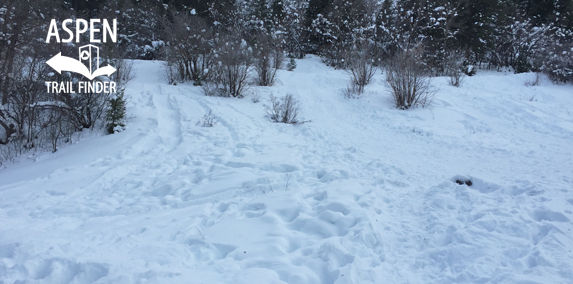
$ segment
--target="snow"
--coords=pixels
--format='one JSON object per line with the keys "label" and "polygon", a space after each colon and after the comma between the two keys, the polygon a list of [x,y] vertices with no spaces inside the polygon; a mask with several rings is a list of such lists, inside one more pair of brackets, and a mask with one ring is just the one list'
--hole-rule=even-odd
{"label": "snow", "polygon": [[[573,275],[573,186],[573,109],[571,85],[553,85],[545,79],[537,86],[524,86],[536,75],[482,72],[466,78],[461,89],[447,85],[448,78],[435,78],[433,82],[438,92],[432,108],[403,111],[393,109],[380,72],[362,99],[345,100],[340,92],[348,83],[348,73],[325,66],[317,57],[298,60],[294,72],[279,71],[277,87],[252,87],[261,97],[261,103],[255,104],[249,99],[207,97],[191,84],[167,85],[163,78],[162,61],[135,61],[136,78],[127,85],[129,122],[126,130],[114,135],[87,137],[54,153],[37,154],[0,170],[0,283],[467,283],[572,283]],[[292,94],[302,102],[302,116],[312,122],[294,126],[268,122],[263,104],[268,104],[270,95]],[[200,127],[195,124],[210,110],[219,122],[213,127]],[[455,184],[456,179],[472,180],[472,186]]]}

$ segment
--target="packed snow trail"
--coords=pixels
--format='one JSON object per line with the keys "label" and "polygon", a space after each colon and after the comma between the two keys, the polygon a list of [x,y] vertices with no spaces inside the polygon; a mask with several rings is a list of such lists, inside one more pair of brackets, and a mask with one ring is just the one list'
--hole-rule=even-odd
{"label": "packed snow trail", "polygon": [[[0,170],[0,283],[466,283],[573,283],[573,142],[573,88],[543,82],[541,86],[525,87],[529,74],[483,73],[467,78],[462,89],[448,86],[444,77],[433,80],[439,90],[432,108],[403,111],[392,109],[381,73],[360,100],[345,100],[339,91],[347,86],[347,73],[324,66],[316,57],[299,60],[295,72],[279,71],[277,87],[251,87],[263,100],[253,104],[249,97],[242,99],[205,97],[200,88],[186,84],[175,86],[165,84],[162,62],[135,61],[136,78],[127,85],[129,129],[114,135],[87,137],[56,152],[35,155]],[[292,94],[301,101],[304,119],[313,121],[297,126],[270,123],[264,114],[270,95]],[[213,127],[201,127],[196,124],[210,110],[219,122]],[[455,179],[472,179],[472,186],[455,184]]]}

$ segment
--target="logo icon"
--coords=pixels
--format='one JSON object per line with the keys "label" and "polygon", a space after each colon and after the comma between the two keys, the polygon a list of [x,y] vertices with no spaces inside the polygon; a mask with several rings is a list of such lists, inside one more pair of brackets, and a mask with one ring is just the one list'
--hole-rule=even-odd
{"label": "logo icon", "polygon": [[[96,77],[104,75],[109,76],[117,71],[115,68],[109,65],[99,68],[99,47],[90,44],[79,47],[79,60],[69,57],[63,56],[59,53],[46,62],[46,63],[60,74],[63,70],[80,74],[91,80],[92,80]],[[95,64],[92,56],[95,53]]]}

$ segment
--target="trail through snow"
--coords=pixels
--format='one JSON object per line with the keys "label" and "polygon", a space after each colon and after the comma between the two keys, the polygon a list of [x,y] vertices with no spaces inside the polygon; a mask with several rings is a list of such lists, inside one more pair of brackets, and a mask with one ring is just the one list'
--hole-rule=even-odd
{"label": "trail through snow", "polygon": [[[573,283],[573,88],[543,82],[542,86],[524,87],[529,74],[483,73],[467,78],[462,89],[448,86],[445,78],[434,78],[434,84],[439,90],[432,108],[406,111],[392,110],[381,74],[360,100],[345,100],[340,93],[348,81],[347,73],[324,66],[315,56],[298,61],[295,72],[280,71],[277,87],[252,87],[263,98],[260,104],[247,99],[205,97],[198,86],[165,84],[162,62],[135,61],[136,77],[127,86],[129,129],[119,134],[86,138],[53,154],[38,154],[0,170],[0,283],[433,283]],[[270,123],[264,114],[270,95],[292,94],[301,101],[303,118],[313,121],[297,126]],[[211,110],[219,122],[213,127],[200,127],[195,123]],[[456,179],[471,179],[472,186],[455,184]]]}

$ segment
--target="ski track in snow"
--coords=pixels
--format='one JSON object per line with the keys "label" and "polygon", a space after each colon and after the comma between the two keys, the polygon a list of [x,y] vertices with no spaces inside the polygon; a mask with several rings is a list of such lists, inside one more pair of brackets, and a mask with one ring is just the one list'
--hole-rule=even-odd
{"label": "ski track in snow", "polygon": [[[380,73],[360,100],[345,100],[340,93],[348,81],[346,73],[324,66],[315,56],[299,61],[295,72],[280,71],[276,87],[253,87],[262,96],[262,103],[254,104],[248,99],[205,97],[200,88],[185,84],[173,87],[164,83],[161,62],[135,61],[136,78],[126,88],[130,118],[127,130],[119,134],[88,138],[50,154],[40,154],[0,170],[0,283],[421,283],[573,283],[573,143],[572,86],[554,86],[546,82],[536,87],[522,86],[530,74],[510,75],[484,72],[466,79],[463,88],[448,87],[445,78],[434,78],[434,84],[439,90],[431,109],[393,110]],[[295,126],[269,123],[263,105],[269,103],[269,95],[292,94],[302,102],[302,114],[307,123]],[[219,122],[209,129],[195,124],[210,110]],[[471,179],[472,186],[455,184],[456,179]]]}

